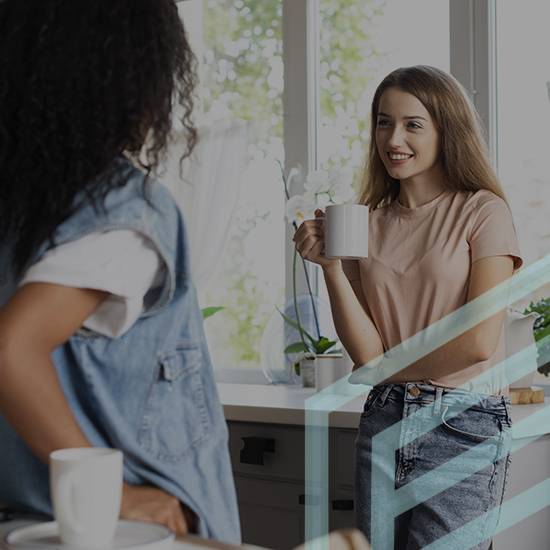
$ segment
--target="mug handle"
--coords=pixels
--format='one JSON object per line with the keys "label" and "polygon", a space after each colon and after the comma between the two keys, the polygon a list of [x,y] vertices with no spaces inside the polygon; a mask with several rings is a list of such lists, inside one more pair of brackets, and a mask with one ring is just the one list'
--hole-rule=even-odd
{"label": "mug handle", "polygon": [[62,511],[61,513],[66,517],[69,524],[73,526],[73,529],[79,532],[82,530],[81,524],[78,520],[75,510],[75,501],[73,497],[75,488],[78,486],[79,474],[75,471],[71,471],[61,474],[57,482],[56,493],[57,508],[61,504]]}

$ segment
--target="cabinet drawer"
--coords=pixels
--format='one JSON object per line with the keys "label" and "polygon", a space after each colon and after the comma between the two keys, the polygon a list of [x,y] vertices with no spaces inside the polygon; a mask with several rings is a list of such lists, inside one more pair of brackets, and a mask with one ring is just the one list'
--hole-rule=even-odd
{"label": "cabinet drawer", "polygon": [[300,496],[304,493],[301,485],[292,483],[272,482],[236,476],[235,480],[241,523],[243,543],[279,550],[290,550],[304,542],[305,507],[300,504]]}
{"label": "cabinet drawer", "polygon": [[[228,423],[229,431],[229,447],[233,470],[236,475],[244,475],[258,477],[274,478],[303,482],[304,476],[304,429],[300,427],[260,424],[245,422],[230,422]],[[262,448],[270,449],[263,452]]]}
{"label": "cabinet drawer", "polygon": [[331,433],[331,442],[336,450],[336,464],[331,464],[331,476],[334,476],[334,485],[340,489],[344,489],[353,490],[355,473],[355,441],[357,437],[357,430],[351,430],[339,429]]}
{"label": "cabinet drawer", "polygon": [[355,515],[355,508],[354,495],[353,491],[349,491],[339,490],[339,491],[331,493],[329,513],[329,530],[331,531],[344,528],[356,528]]}

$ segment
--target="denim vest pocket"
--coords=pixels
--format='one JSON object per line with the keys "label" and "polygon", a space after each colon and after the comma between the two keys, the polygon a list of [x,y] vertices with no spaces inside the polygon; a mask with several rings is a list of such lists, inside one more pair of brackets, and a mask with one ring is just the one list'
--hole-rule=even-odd
{"label": "denim vest pocket", "polygon": [[201,372],[202,362],[202,354],[199,345],[181,344],[172,352],[160,354],[154,379],[148,393],[139,431],[139,443],[148,452],[159,460],[166,462],[180,462],[200,447],[209,438],[210,432]]}

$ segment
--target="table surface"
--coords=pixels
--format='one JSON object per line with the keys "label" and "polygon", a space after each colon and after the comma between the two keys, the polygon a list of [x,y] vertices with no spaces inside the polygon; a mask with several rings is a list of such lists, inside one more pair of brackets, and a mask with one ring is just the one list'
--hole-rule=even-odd
{"label": "table surface", "polygon": [[[233,550],[265,550],[258,547],[249,545],[237,546],[224,543],[218,541],[210,540],[193,535],[187,536],[177,536],[172,545],[171,550]],[[35,518],[17,518],[10,521],[0,522],[0,550],[12,550],[5,542],[5,537],[7,533],[13,529],[30,525],[43,520]]]}

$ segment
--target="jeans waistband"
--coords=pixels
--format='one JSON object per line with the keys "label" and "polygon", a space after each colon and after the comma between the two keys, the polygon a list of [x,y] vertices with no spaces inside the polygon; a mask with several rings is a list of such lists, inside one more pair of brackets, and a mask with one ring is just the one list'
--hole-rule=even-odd
{"label": "jeans waistband", "polygon": [[498,395],[489,395],[481,394],[459,389],[454,389],[419,383],[408,383],[404,384],[391,384],[383,386],[375,386],[372,391],[376,393],[382,405],[388,398],[410,402],[425,403],[431,403],[439,400],[439,405],[456,405],[468,408],[473,407],[496,412],[509,413],[510,401],[508,396]]}

